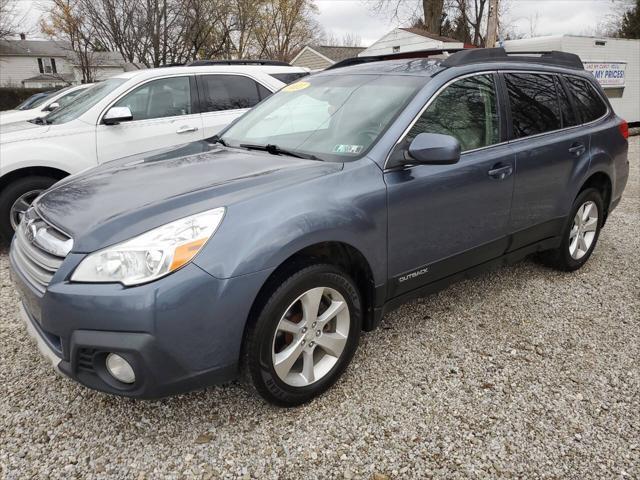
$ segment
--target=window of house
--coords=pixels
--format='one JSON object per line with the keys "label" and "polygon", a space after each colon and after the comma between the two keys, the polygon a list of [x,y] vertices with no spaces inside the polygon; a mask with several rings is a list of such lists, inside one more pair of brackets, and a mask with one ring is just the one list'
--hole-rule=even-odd
{"label": "window of house", "polygon": [[392,49],[392,53],[396,53],[400,51],[400,46],[393,46]]}
{"label": "window of house", "polygon": [[187,115],[191,113],[191,97],[189,76],[165,78],[151,81],[137,88],[115,103],[113,107],[128,107],[133,115],[133,120],[142,120],[175,116]]}
{"label": "window of house", "polygon": [[606,113],[607,107],[593,87],[588,81],[572,76],[564,76],[573,97],[576,107],[583,123],[590,122],[599,118]]}
{"label": "window of house", "polygon": [[496,89],[493,75],[475,75],[457,81],[449,86],[438,95],[424,112],[408,133],[407,140],[411,141],[420,133],[435,133],[453,136],[461,143],[462,152],[495,144],[500,142]]}
{"label": "window of house", "polygon": [[517,138],[553,131],[561,128],[561,115],[553,75],[524,73],[508,73],[504,75],[511,107],[513,134]]}
{"label": "window of house", "polygon": [[38,58],[37,61],[38,61],[39,71],[42,74],[56,74],[57,70],[56,63],[54,58]]}
{"label": "window of house", "polygon": [[219,111],[250,108],[256,105],[266,93],[266,89],[250,78],[238,75],[202,75],[198,77],[198,81],[201,92],[201,107],[203,112]]}

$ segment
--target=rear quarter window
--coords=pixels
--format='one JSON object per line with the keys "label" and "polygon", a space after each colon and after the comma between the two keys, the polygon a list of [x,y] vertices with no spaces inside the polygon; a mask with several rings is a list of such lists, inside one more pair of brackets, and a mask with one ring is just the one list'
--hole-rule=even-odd
{"label": "rear quarter window", "polygon": [[607,109],[606,105],[589,81],[571,76],[564,76],[570,91],[582,122],[587,123],[595,120],[601,117],[606,113]]}
{"label": "rear quarter window", "polygon": [[300,78],[310,75],[308,72],[295,72],[293,73],[273,73],[269,75],[274,78],[286,84],[292,83]]}

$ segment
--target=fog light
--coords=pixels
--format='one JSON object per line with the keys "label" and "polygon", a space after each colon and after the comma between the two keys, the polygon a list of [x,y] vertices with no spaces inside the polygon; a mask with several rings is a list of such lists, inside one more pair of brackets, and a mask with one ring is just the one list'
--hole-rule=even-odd
{"label": "fog light", "polygon": [[106,358],[106,367],[108,372],[117,380],[124,383],[131,384],[135,382],[135,374],[131,365],[121,356],[113,353],[109,353]]}

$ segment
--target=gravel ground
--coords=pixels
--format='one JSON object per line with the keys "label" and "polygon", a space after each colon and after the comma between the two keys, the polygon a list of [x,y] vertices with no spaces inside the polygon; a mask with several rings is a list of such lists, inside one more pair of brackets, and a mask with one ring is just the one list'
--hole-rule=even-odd
{"label": "gravel ground", "polygon": [[640,478],[640,271],[638,267],[640,203],[639,137],[631,140],[632,175],[623,201],[609,220],[593,257],[581,271],[571,274],[556,273],[529,261],[453,286],[436,295],[408,304],[386,317],[380,330],[363,336],[358,354],[342,380],[329,393],[305,406],[287,411],[272,407],[235,384],[159,401],[135,401],[98,394],[54,374],[16,319],[17,296],[9,280],[6,252],[0,255],[0,477],[13,478],[383,478]]}

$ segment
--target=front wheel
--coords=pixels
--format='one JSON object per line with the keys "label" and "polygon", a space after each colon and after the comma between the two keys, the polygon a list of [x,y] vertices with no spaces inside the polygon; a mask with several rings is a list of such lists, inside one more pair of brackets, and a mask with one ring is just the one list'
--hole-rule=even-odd
{"label": "front wheel", "polygon": [[9,241],[12,237],[15,230],[20,222],[23,215],[38,195],[55,183],[57,179],[45,176],[33,176],[29,177],[20,178],[6,185],[0,194],[0,235],[4,240]]}
{"label": "front wheel", "polygon": [[575,271],[584,265],[591,255],[596,245],[604,219],[604,213],[602,196],[597,189],[590,188],[581,192],[575,200],[564,228],[562,236],[562,242],[559,248],[541,254],[541,260],[546,264],[554,268],[565,271]]}
{"label": "front wheel", "polygon": [[302,269],[287,278],[272,292],[247,335],[245,349],[246,361],[252,383],[260,395],[270,402],[280,406],[295,406],[306,402],[319,395],[333,384],[341,375],[351,360],[358,344],[362,319],[360,295],[354,282],[342,271],[330,265],[314,265]]}

